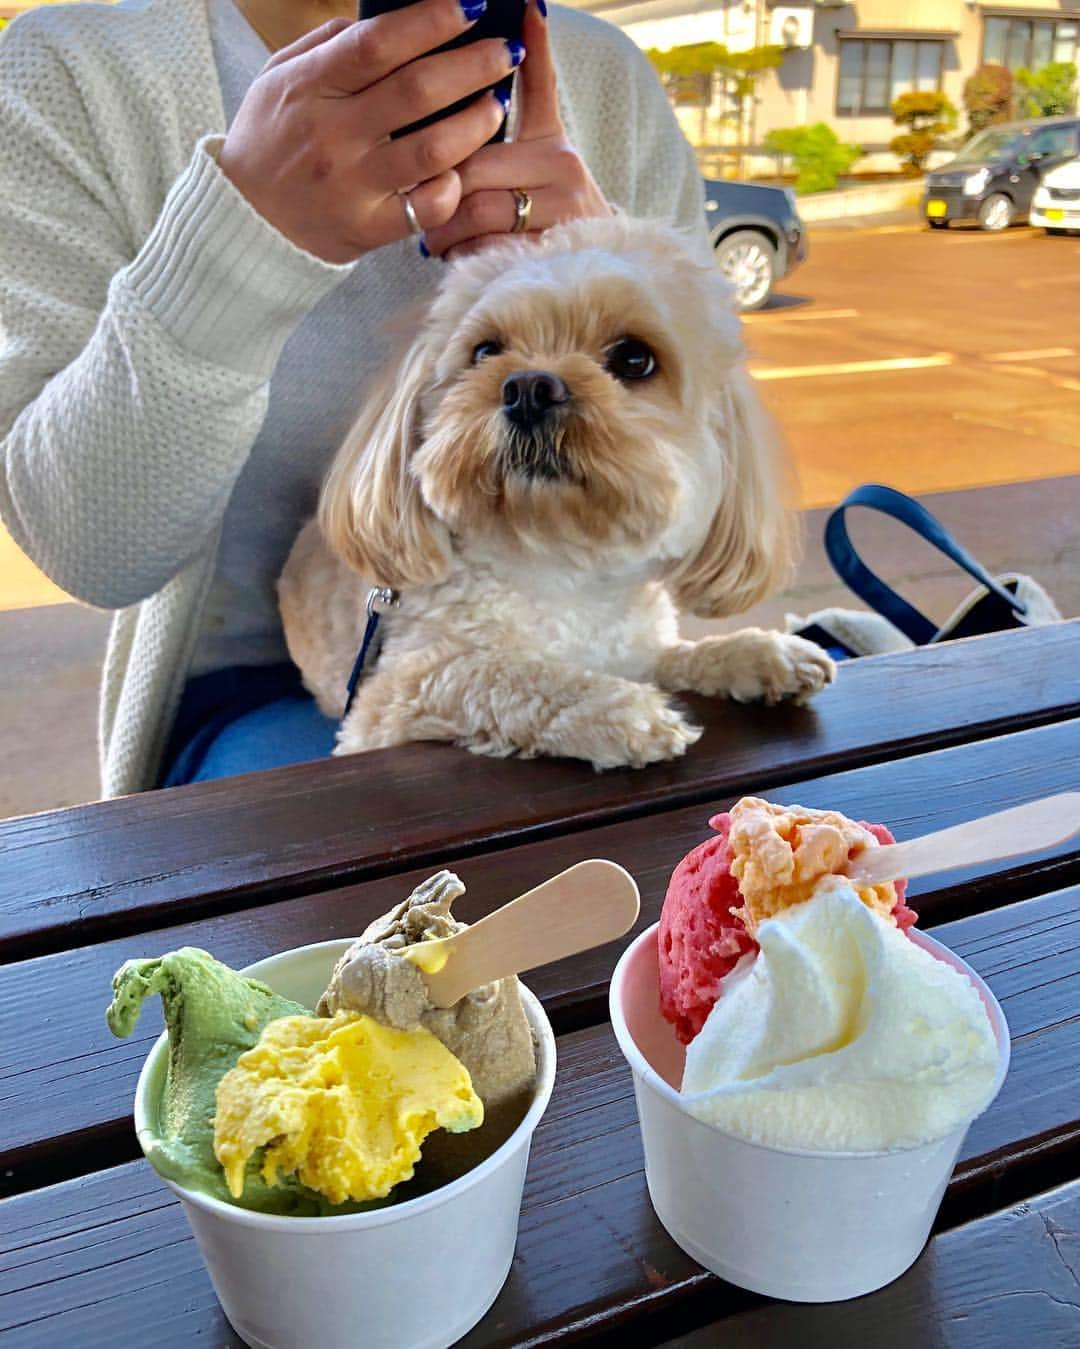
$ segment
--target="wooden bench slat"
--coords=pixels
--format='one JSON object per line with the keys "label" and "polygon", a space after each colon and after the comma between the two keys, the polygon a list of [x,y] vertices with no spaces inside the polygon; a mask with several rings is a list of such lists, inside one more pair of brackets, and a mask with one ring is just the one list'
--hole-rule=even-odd
{"label": "wooden bench slat", "polygon": [[665,1343],[668,1349],[706,1349],[762,1349],[834,1349],[840,1345],[873,1345],[875,1349],[910,1349],[914,1346],[948,1345],[948,1349],[1014,1349],[1025,1344],[1046,1349],[1075,1349],[1080,1336],[1080,1183],[1076,1181],[936,1237],[913,1267],[897,1281],[873,1294],[850,1302],[811,1306],[777,1303],[747,1311]]}
{"label": "wooden bench slat", "polygon": [[[289,947],[352,935],[393,904],[427,873],[420,871],[0,967],[0,1020],[19,1030],[0,1037],[0,1072],[7,1108],[0,1159],[17,1188],[26,1184],[22,1169],[70,1164],[88,1147],[119,1147],[122,1151],[88,1156],[82,1166],[101,1165],[133,1154],[127,1117],[138,1071],[161,1022],[156,1004],[148,1008],[138,1032],[127,1041],[115,1041],[103,1023],[112,972],[127,958],[157,954],[187,944],[202,946],[236,967]],[[914,835],[1075,784],[1080,778],[1080,740],[1066,723],[910,759],[901,775],[890,765],[879,765],[778,789],[771,796],[887,820],[902,837]],[[712,806],[701,805],[475,858],[459,867],[469,891],[456,908],[470,922],[554,872],[588,856],[611,856],[632,871],[643,893],[639,931],[657,918],[672,868],[684,853],[707,835]],[[625,939],[531,973],[527,979],[563,1028],[606,1018],[605,987]],[[984,870],[985,881],[964,888],[973,904],[1007,903],[1037,888],[1063,883],[1080,873],[1080,857],[1066,848],[1033,864],[1033,872]],[[941,911],[931,877],[912,886],[927,924]],[[39,1183],[73,1173],[37,1170]],[[24,1009],[45,1007],[49,1016],[27,1016]]]}
{"label": "wooden bench slat", "polygon": [[762,708],[689,700],[708,728],[701,742],[678,763],[597,775],[586,765],[569,761],[505,761],[477,758],[447,746],[415,745],[0,822],[0,954],[10,959],[273,898],[307,892],[559,832],[764,788],[793,780],[1060,720],[1080,712],[1080,621],[959,642],[845,665],[839,682],[809,708]]}
{"label": "wooden bench slat", "polygon": [[[560,1036],[560,1070],[551,1106],[536,1133],[525,1192],[517,1254],[508,1284],[485,1321],[463,1342],[471,1348],[580,1339],[619,1320],[639,1330],[643,1313],[709,1296],[706,1316],[735,1315],[757,1301],[706,1274],[676,1247],[653,1216],[646,1191],[630,1078],[606,1025]],[[159,1349],[187,1346],[202,1334],[212,1345],[234,1344],[183,1228],[180,1210],[145,1164],[135,1162],[6,1200],[0,1224],[0,1327],[19,1325],[26,1346],[53,1346],[70,1333],[81,1348],[134,1341],[142,1327],[153,1326]],[[1072,918],[1080,893],[1076,888],[949,925],[939,931],[987,977],[1019,1032],[1003,1092],[968,1135],[948,1198],[981,1176],[983,1201],[993,1196],[988,1161],[999,1175],[1028,1175],[1034,1151],[1053,1147],[1054,1134],[1076,1137],[1080,1025],[1074,1013],[1080,991],[1080,926]],[[1076,1149],[1060,1163],[1065,1177],[1075,1174]]]}

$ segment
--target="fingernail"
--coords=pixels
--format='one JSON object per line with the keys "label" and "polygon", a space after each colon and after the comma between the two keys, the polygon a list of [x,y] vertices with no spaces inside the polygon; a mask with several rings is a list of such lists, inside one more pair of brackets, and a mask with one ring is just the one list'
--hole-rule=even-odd
{"label": "fingernail", "polygon": [[510,59],[512,68],[517,68],[522,62],[526,54],[524,45],[519,41],[511,39],[506,44]]}
{"label": "fingernail", "polygon": [[493,93],[495,98],[500,105],[504,114],[507,112],[511,101],[511,92],[500,84],[493,89]]}
{"label": "fingernail", "polygon": [[460,0],[461,8],[466,21],[470,22],[474,22],[484,14],[487,8],[487,0]]}
{"label": "fingernail", "polygon": [[417,245],[421,258],[427,259],[431,256],[429,251],[423,238],[418,238]]}
{"label": "fingernail", "polygon": [[536,0],[537,7],[542,18],[547,18],[548,10],[545,0]]}

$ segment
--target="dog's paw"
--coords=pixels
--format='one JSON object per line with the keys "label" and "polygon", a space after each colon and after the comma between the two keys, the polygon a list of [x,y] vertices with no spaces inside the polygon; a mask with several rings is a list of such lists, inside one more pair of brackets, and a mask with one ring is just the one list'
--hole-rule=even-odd
{"label": "dog's paw", "polygon": [[549,728],[549,742],[544,752],[587,759],[599,770],[625,766],[639,767],[681,756],[702,735],[702,728],[690,723],[655,687],[619,680],[622,686],[615,690],[605,687],[602,699],[589,699],[562,713]]}
{"label": "dog's paw", "polygon": [[738,645],[728,650],[724,661],[726,691],[731,698],[739,702],[762,701],[772,705],[787,698],[799,704],[807,701],[835,679],[836,665],[823,649],[808,640],[791,635],[759,630],[737,634]]}

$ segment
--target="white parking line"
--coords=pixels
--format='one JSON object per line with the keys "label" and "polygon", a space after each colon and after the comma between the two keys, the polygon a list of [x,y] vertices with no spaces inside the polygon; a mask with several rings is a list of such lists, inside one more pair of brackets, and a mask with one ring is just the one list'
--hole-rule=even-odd
{"label": "white parking line", "polygon": [[902,357],[879,360],[845,362],[830,364],[752,369],[751,376],[760,381],[779,380],[820,376],[854,374],[919,369],[952,365],[956,359],[951,353],[939,353],[930,356],[920,357]]}
{"label": "white parking line", "polygon": [[792,313],[782,309],[758,311],[743,315],[744,320],[769,319],[783,317],[784,322],[823,320],[842,318],[850,318],[859,316],[860,311],[852,308],[844,309],[836,309],[805,312],[801,311]]}
{"label": "white parking line", "polygon": [[1026,366],[1018,364],[1009,364],[1006,371],[1010,375],[1019,375],[1032,378],[1072,392],[1080,391],[1080,380],[1068,378],[1037,366]]}
{"label": "white parking line", "polygon": [[982,359],[992,362],[1027,361],[1045,359],[1052,359],[1077,356],[1077,351],[1072,347],[1052,347],[1048,348],[983,354]]}

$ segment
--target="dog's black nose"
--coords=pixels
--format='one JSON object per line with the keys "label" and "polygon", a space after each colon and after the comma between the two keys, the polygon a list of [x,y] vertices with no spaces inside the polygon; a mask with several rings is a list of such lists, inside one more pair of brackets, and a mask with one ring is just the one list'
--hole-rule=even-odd
{"label": "dog's black nose", "polygon": [[568,402],[571,394],[563,380],[550,372],[534,370],[519,370],[508,375],[502,385],[502,408],[507,417],[518,426],[525,428],[535,426],[544,419],[551,410]]}

